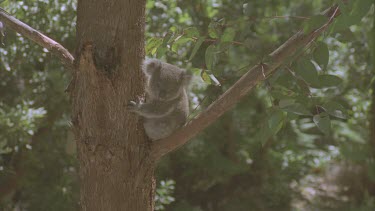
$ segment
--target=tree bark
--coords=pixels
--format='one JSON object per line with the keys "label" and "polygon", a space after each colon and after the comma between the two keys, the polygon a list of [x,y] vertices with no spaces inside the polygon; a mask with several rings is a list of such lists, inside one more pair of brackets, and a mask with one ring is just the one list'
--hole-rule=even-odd
{"label": "tree bark", "polygon": [[79,0],[77,11],[77,43],[75,69],[70,89],[72,104],[72,115],[73,129],[77,143],[77,151],[80,165],[81,195],[80,203],[82,210],[114,210],[149,211],[153,210],[153,199],[155,184],[153,177],[155,163],[150,157],[150,144],[144,133],[143,126],[136,115],[126,112],[127,103],[144,94],[144,80],[140,65],[144,57],[145,0],[131,0],[127,1],[117,0],[112,1],[102,0]]}

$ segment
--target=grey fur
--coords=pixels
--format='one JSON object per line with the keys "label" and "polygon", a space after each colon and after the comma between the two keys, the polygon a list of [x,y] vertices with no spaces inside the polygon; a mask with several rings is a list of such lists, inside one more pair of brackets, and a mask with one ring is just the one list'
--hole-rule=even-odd
{"label": "grey fur", "polygon": [[189,105],[187,93],[187,88],[192,76],[188,72],[173,65],[154,59],[148,59],[143,64],[142,68],[147,77],[146,92],[147,92],[146,103],[140,102],[138,103],[131,101],[128,106],[128,110],[136,113],[144,118],[144,126],[146,133],[152,140],[156,140],[164,138],[170,135],[174,131],[186,123],[189,112]]}

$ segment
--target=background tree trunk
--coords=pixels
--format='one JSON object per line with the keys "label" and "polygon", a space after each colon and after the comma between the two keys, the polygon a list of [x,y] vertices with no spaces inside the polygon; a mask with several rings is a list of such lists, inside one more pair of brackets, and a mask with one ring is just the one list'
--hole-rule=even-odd
{"label": "background tree trunk", "polygon": [[81,204],[82,210],[114,210],[149,211],[153,210],[153,195],[155,183],[153,179],[154,163],[149,157],[150,148],[141,123],[136,115],[126,112],[126,106],[129,100],[136,100],[136,96],[141,96],[144,92],[144,79],[140,69],[140,65],[144,57],[144,40],[145,0],[131,0],[127,1],[119,0],[110,1],[102,0],[79,0],[77,11],[77,34],[76,69],[71,86],[74,131],[77,143],[80,168],[81,190]]}

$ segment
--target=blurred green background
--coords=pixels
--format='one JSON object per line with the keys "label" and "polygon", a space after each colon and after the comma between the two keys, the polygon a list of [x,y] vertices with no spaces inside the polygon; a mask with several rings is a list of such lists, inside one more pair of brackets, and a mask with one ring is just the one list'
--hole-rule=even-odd
{"label": "blurred green background", "polygon": [[[340,1],[330,1],[266,0],[262,1],[218,0],[147,1],[146,22],[146,57],[155,57],[187,69],[195,74],[190,89],[191,118],[202,111],[254,65],[266,60],[266,56],[299,30],[310,30],[328,20],[319,14],[334,3],[338,3],[342,13],[327,31],[306,49],[302,49],[278,70],[276,74],[260,84],[236,106],[184,147],[163,159],[157,170],[156,210],[180,211],[307,210],[375,210],[375,57],[374,0],[354,0],[345,5]],[[69,82],[70,76],[55,57],[42,48],[6,27],[5,36],[1,36],[0,51],[0,210],[79,210],[79,188],[74,138],[70,131],[70,108],[68,96],[64,91]],[[14,16],[51,37],[73,52],[75,46],[76,0],[32,0],[24,1],[2,0],[0,6]]]}

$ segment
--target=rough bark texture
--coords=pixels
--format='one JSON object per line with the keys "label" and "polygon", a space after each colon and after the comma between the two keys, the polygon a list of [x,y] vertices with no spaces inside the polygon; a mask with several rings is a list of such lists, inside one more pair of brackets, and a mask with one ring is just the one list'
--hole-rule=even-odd
{"label": "rough bark texture", "polygon": [[73,115],[72,119],[77,146],[80,166],[81,194],[80,202],[82,210],[114,210],[147,211],[153,210],[153,195],[155,183],[153,177],[155,163],[149,158],[150,144],[144,133],[142,125],[137,116],[126,111],[126,106],[128,102],[143,94],[144,79],[139,67],[144,56],[144,22],[145,0],[131,0],[127,1],[119,0],[79,0],[78,4],[77,19],[77,33],[76,68],[70,89],[71,93]]}

